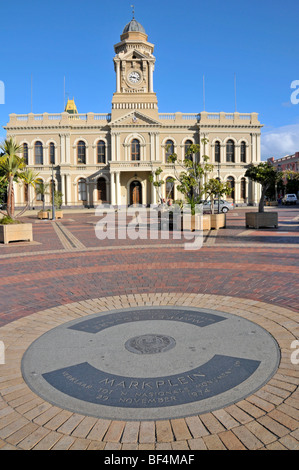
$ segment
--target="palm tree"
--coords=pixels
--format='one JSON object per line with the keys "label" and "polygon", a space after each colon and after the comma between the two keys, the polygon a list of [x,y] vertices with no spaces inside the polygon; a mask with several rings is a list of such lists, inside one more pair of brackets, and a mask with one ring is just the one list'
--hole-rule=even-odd
{"label": "palm tree", "polygon": [[48,189],[50,185],[50,183],[45,183],[41,180],[37,180],[39,181],[36,181],[36,193],[37,195],[41,195],[41,199],[43,203],[43,211],[45,211],[45,195],[49,194]]}
{"label": "palm tree", "polygon": [[0,153],[4,154],[0,158],[0,172],[2,180],[6,180],[8,184],[7,203],[7,214],[10,218],[15,219],[14,212],[15,208],[14,197],[14,192],[13,183],[19,179],[22,171],[25,167],[25,163],[22,157],[18,156],[23,152],[23,148],[15,142],[13,138],[10,138],[5,140],[3,144],[1,144],[0,149]]}
{"label": "palm tree", "polygon": [[[31,185],[34,189],[39,182],[39,178],[38,180],[39,173],[35,173],[32,169],[27,168],[26,167],[20,175],[21,180],[22,180],[24,185],[26,185],[28,189]],[[26,204],[24,208],[18,213],[17,217],[19,217],[28,209],[30,202],[29,191],[27,191],[26,196]]]}

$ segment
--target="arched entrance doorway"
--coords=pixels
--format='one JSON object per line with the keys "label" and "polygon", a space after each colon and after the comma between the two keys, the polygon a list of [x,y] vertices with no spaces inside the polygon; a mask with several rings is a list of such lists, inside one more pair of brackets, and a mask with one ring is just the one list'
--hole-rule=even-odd
{"label": "arched entrance doorway", "polygon": [[142,204],[142,187],[140,182],[136,180],[135,180],[131,182],[130,187],[130,205]]}

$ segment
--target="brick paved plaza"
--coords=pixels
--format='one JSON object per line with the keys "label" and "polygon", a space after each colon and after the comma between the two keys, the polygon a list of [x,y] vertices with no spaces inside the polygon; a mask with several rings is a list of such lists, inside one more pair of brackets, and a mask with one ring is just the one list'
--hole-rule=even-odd
{"label": "brick paved plaza", "polygon": [[[96,218],[93,210],[65,211],[63,219],[52,221],[40,221],[32,211],[24,219],[33,223],[34,241],[0,246],[0,260],[2,279],[0,290],[0,340],[5,344],[5,364],[0,365],[0,449],[36,449],[175,450],[226,449],[230,450],[249,449],[296,450],[299,446],[299,399],[298,388],[299,366],[291,362],[293,350],[291,345],[298,337],[299,207],[279,208],[279,229],[245,229],[245,208],[237,208],[227,215],[227,228],[205,232],[203,248],[193,251],[186,251],[181,240],[162,239],[154,240],[98,240],[95,235]],[[276,341],[280,350],[280,362],[277,370],[267,383],[242,400],[210,412],[171,419],[121,420],[90,416],[63,409],[35,394],[23,379],[21,368],[22,357],[33,342],[52,329],[70,321],[100,312],[147,306],[175,306],[209,309],[224,312],[246,319],[267,330]]]}

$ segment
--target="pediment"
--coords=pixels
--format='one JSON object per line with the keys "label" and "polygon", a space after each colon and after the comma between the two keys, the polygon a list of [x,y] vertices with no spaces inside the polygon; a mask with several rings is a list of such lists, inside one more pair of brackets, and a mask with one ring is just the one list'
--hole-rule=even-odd
{"label": "pediment", "polygon": [[109,124],[111,127],[118,126],[142,126],[146,125],[155,126],[161,126],[160,122],[142,113],[137,110],[135,110],[110,122]]}
{"label": "pediment", "polygon": [[[134,49],[130,49],[129,51],[125,52],[122,56],[122,60],[132,60],[149,59],[149,56],[144,54],[145,53],[140,52],[140,50]],[[135,59],[133,59],[133,56],[135,56]]]}

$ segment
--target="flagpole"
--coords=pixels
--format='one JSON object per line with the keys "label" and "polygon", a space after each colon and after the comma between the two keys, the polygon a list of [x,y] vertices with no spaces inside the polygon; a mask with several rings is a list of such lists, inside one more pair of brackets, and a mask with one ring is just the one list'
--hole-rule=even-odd
{"label": "flagpole", "polygon": [[205,112],[205,79],[203,74],[203,109]]}
{"label": "flagpole", "polygon": [[235,101],[235,112],[237,112],[237,100],[236,85],[236,74],[234,74],[234,85]]}

